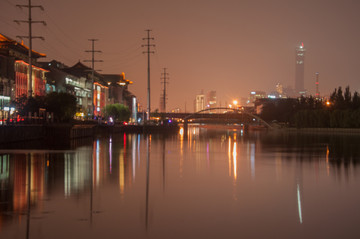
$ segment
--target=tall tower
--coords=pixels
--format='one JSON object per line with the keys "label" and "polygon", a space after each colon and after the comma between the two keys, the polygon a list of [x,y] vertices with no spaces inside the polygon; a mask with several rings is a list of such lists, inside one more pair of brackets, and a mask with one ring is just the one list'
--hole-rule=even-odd
{"label": "tall tower", "polygon": [[305,50],[304,45],[302,42],[301,45],[296,48],[296,57],[295,76],[295,88],[296,94],[300,95],[304,95],[305,94],[304,81],[304,60]]}

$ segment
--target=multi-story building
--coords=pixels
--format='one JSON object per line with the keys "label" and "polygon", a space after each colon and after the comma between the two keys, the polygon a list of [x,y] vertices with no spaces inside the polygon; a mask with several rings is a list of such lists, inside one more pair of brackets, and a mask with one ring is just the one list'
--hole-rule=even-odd
{"label": "multi-story building", "polygon": [[32,96],[39,95],[41,96],[45,94],[45,86],[46,82],[45,73],[48,71],[38,66],[38,58],[44,57],[47,55],[32,50],[32,80],[29,79],[29,48],[21,42],[18,42],[4,35],[0,34],[0,118],[5,118],[9,116],[10,108],[10,102],[21,96],[29,96],[29,92],[31,92]]}
{"label": "multi-story building", "polygon": [[126,79],[124,71],[120,74],[104,74],[102,75],[104,80],[107,84],[109,88],[109,104],[113,104],[117,103],[125,105],[131,108],[133,95],[128,90],[128,85],[133,84],[133,82],[127,79]]}
{"label": "multi-story building", "polygon": [[29,97],[29,92],[34,96],[38,95],[41,96],[51,92],[66,92],[76,96],[78,110],[76,116],[80,118],[86,117],[90,118],[103,116],[103,109],[107,104],[116,103],[120,103],[127,106],[133,111],[137,111],[137,105],[136,98],[132,93],[128,91],[128,85],[133,82],[125,78],[125,74],[108,74],[102,75],[78,61],[74,66],[69,67],[59,62],[54,60],[50,62],[38,62],[38,58],[45,57],[45,55],[32,50],[32,81],[29,80],[29,69],[28,58],[29,48],[22,43],[17,42],[5,36],[0,34],[0,123],[10,115],[11,110],[16,110],[10,107],[10,102],[21,96]]}
{"label": "multi-story building", "polygon": [[205,109],[206,108],[205,95],[202,93],[198,95],[196,95],[195,104],[195,112],[198,112]]}
{"label": "multi-story building", "polygon": [[48,70],[46,77],[47,81],[46,86],[46,93],[55,92],[65,92],[74,95],[76,98],[77,104],[77,108],[76,117],[79,118],[91,117],[92,109],[92,85],[90,80],[86,78],[86,75],[76,74],[72,74],[73,69],[57,61],[54,60],[50,62],[43,62],[41,63],[44,68]]}
{"label": "multi-story building", "polygon": [[209,93],[208,91],[207,98],[207,107],[212,108],[216,107],[217,105],[216,91],[210,91]]}
{"label": "multi-story building", "polygon": [[[86,92],[82,92],[78,91],[80,98],[83,94],[83,101],[85,97],[87,103],[83,102],[84,112],[88,118],[93,116],[98,117],[104,116],[102,111],[106,105],[110,103],[109,96],[109,88],[107,82],[105,82],[104,77],[96,71],[92,72],[92,69],[86,66],[80,62],[78,62],[73,66],[64,70],[70,74],[79,78],[79,80],[75,80],[68,77],[67,83],[71,85],[78,84],[83,84],[84,88],[83,88]],[[85,93],[90,92],[92,93],[90,95]],[[79,89],[79,85],[74,87]]]}
{"label": "multi-story building", "polygon": [[249,99],[249,103],[253,103],[256,101],[254,100],[265,98],[267,98],[266,92],[262,91],[252,91],[250,94]]}

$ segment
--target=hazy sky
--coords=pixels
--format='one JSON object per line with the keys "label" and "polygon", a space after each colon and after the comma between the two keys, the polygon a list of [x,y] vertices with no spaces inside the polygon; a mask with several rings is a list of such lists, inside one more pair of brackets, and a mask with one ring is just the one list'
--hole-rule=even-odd
{"label": "hazy sky", "polygon": [[[158,108],[162,89],[160,74],[165,66],[170,75],[168,90],[168,109],[179,107],[184,111],[185,103],[188,111],[193,110],[193,102],[197,93],[216,90],[219,103],[223,105],[235,98],[247,97],[252,90],[273,91],[277,82],[294,88],[295,68],[295,47],[303,41],[306,49],[305,64],[305,87],[310,93],[315,94],[314,73],[320,72],[320,94],[328,94],[336,87],[349,85],[352,91],[360,91],[360,13],[360,0],[180,0],[32,0],[33,5],[42,5],[46,11],[33,8],[33,20],[45,20],[48,25],[34,24],[33,29],[34,35],[45,36],[45,41],[33,40],[34,50],[47,54],[47,60],[56,59],[70,66],[81,60],[91,59],[91,55],[83,51],[91,49],[91,43],[86,39],[97,38],[96,49],[103,51],[95,57],[105,62],[96,64],[96,69],[101,69],[103,73],[125,73],[127,77],[135,83],[128,88],[139,98],[141,104],[146,108],[147,58],[141,45],[146,43],[141,39],[146,37],[145,29],[152,29],[152,34],[155,53],[151,57],[151,101],[152,109]],[[27,20],[27,9],[17,9],[14,4],[27,4],[28,0],[0,0],[0,33],[15,39],[17,35],[27,35],[27,24],[17,25],[13,20]]]}

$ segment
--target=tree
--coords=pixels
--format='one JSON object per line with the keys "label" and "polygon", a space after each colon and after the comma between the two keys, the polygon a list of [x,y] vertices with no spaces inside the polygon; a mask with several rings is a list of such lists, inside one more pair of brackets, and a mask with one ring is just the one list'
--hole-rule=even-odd
{"label": "tree", "polygon": [[55,92],[53,92],[45,96],[45,107],[48,112],[52,112],[54,115],[55,120],[62,122],[65,122],[71,120],[74,116],[76,112],[77,107],[76,102],[76,97],[68,93],[60,92],[61,93]]}
{"label": "tree", "polygon": [[111,117],[115,120],[122,121],[127,121],[130,119],[130,115],[131,113],[128,107],[122,104],[111,104],[106,106],[105,106],[103,110],[104,114],[105,117],[107,118]]}
{"label": "tree", "polygon": [[344,96],[344,107],[347,109],[351,107],[351,98],[352,100],[350,89],[348,85],[345,89]]}
{"label": "tree", "polygon": [[42,108],[44,108],[44,98],[43,96],[27,97],[26,95],[22,95],[21,97],[16,98],[16,100],[12,103],[14,103],[19,115],[22,116],[28,116],[29,113],[35,114],[33,113],[39,113],[39,109]]}
{"label": "tree", "polygon": [[360,97],[358,92],[356,91],[355,90],[352,100],[352,108],[355,109],[359,109],[360,107]]}

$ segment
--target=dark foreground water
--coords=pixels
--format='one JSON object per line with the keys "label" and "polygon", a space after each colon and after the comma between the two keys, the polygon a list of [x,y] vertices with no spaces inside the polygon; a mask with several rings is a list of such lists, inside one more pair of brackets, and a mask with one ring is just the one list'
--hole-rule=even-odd
{"label": "dark foreground water", "polygon": [[190,127],[188,135],[180,134],[167,136],[124,134],[81,142],[72,142],[70,150],[0,150],[0,238],[68,238],[246,238],[360,238],[360,136],[258,133],[246,133],[230,130],[210,130]]}

